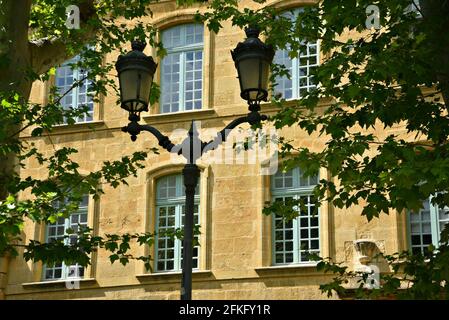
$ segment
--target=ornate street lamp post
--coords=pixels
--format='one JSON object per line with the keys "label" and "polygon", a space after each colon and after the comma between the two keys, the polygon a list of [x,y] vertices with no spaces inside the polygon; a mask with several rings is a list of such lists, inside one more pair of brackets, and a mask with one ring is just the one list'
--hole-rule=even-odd
{"label": "ornate street lamp post", "polygon": [[[245,123],[253,125],[267,119],[267,116],[260,114],[260,101],[266,101],[268,94],[268,86],[269,68],[274,56],[274,51],[272,47],[263,43],[258,37],[259,33],[258,28],[250,27],[245,30],[247,37],[245,41],[238,44],[235,50],[231,52],[238,74],[241,91],[241,97],[248,102],[249,112],[246,116],[235,119],[222,130],[213,141],[205,142],[200,140],[193,121],[187,137],[181,145],[175,146],[168,137],[152,126],[139,124],[140,112],[148,110],[151,84],[157,66],[151,57],[146,56],[143,52],[145,45],[139,42],[132,42],[132,51],[119,57],[116,64],[119,80],[120,89],[121,107],[129,112],[129,123],[121,130],[130,133],[132,142],[136,140],[138,134],[143,131],[147,131],[153,134],[158,140],[160,146],[170,152],[176,152],[183,155],[188,160],[183,170],[186,197],[185,210],[185,219],[183,245],[182,281],[181,294],[181,300],[191,300],[192,280],[193,234],[194,220],[194,196],[200,172],[196,162],[205,152],[215,149],[221,143],[225,141],[230,131],[239,125]],[[199,146],[199,150],[195,150],[194,146]]]}

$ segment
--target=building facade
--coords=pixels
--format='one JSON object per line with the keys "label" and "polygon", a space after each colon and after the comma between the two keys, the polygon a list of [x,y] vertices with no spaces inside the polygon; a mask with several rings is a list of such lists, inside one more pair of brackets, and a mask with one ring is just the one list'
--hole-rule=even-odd
{"label": "building facade", "polygon": [[[286,172],[269,170],[280,162],[275,153],[253,159],[235,151],[231,143],[220,147],[215,160],[206,157],[199,161],[201,175],[196,197],[195,216],[201,227],[200,244],[194,251],[193,299],[326,299],[319,291],[319,285],[331,280],[332,275],[318,272],[306,252],[313,252],[358,267],[357,239],[373,242],[379,251],[392,253],[408,249],[421,250],[429,243],[436,241],[439,226],[444,222],[439,210],[428,205],[410,221],[405,213],[392,212],[368,223],[361,215],[363,203],[348,209],[338,209],[324,202],[314,215],[314,203],[311,192],[318,179],[328,177],[325,169],[320,170],[317,177],[304,178],[299,168]],[[158,65],[155,81],[161,85],[161,96],[158,104],[151,106],[150,112],[143,116],[141,123],[153,125],[177,142],[185,136],[192,120],[198,121],[203,141],[211,137],[235,118],[247,114],[247,104],[241,98],[237,75],[230,52],[245,37],[243,30],[226,23],[217,35],[192,20],[197,8],[178,8],[174,1],[161,1],[152,8],[154,15],[151,22],[159,27],[168,54]],[[155,258],[151,271],[147,271],[142,262],[132,261],[127,265],[111,264],[107,253],[101,250],[92,254],[92,265],[86,269],[75,266],[58,265],[46,267],[39,263],[26,262],[19,257],[10,259],[7,269],[7,285],[4,291],[6,299],[178,299],[181,279],[181,243],[160,235],[153,248],[135,247],[135,255],[150,254]],[[181,171],[183,166],[180,158],[161,150],[161,154],[151,154],[137,178],[128,178],[129,185],[115,189],[107,187],[98,201],[87,195],[77,213],[52,225],[37,225],[27,221],[24,230],[24,240],[35,239],[46,241],[63,236],[68,229],[86,225],[92,228],[96,234],[150,232],[169,230],[182,226],[184,203]],[[114,160],[158,145],[153,135],[142,133],[134,143],[121,129],[127,122],[127,114],[116,104],[117,96],[112,91],[97,104],[89,100],[87,85],[78,88],[62,102],[64,106],[90,105],[90,113],[73,125],[60,125],[47,137],[34,138],[25,133],[22,138],[35,144],[42,151],[64,146],[76,148],[79,152],[74,157],[85,173],[101,168],[103,161]],[[289,59],[285,52],[276,52],[276,59],[292,71],[292,79],[280,79],[277,90],[287,99],[297,99],[315,85],[309,74],[311,69],[322,61],[318,43],[310,43],[307,50],[296,59]],[[290,222],[262,214],[263,207],[270,202],[302,197],[308,210]],[[296,147],[306,147],[314,151],[320,151],[326,144],[324,138],[308,134],[297,127],[281,129],[276,134],[291,139]],[[58,70],[52,83],[62,88],[71,86],[74,76],[82,72],[63,65]],[[44,104],[50,83],[34,83],[32,101]],[[275,1],[271,4],[293,12],[312,1]],[[21,174],[27,176],[45,177],[45,170],[31,160]],[[269,103],[263,103],[261,113],[274,114],[277,108]],[[116,53],[104,58],[116,62]],[[145,49],[146,54],[156,56],[150,47]],[[406,135],[404,128],[398,127],[395,132]],[[248,1],[241,1],[242,6],[250,5]],[[324,100],[318,108],[327,107]],[[379,131],[380,136],[392,133]]]}

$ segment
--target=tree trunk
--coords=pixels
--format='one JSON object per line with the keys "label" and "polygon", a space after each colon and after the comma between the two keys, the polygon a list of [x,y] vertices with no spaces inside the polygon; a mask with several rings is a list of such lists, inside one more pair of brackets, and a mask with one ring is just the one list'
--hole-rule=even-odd
{"label": "tree trunk", "polygon": [[[29,42],[29,22],[32,0],[0,0],[0,93],[18,93],[22,102],[28,102],[32,87],[33,79],[29,76],[30,72],[40,75],[71,57],[67,54],[65,43],[70,39],[45,39],[33,42]],[[0,153],[0,201],[4,200],[8,195],[7,183],[14,174],[18,174],[17,157],[15,153]],[[95,37],[96,31],[93,26],[84,23],[90,19],[96,17],[94,0],[84,0],[79,3],[80,13],[80,21],[84,26],[86,32],[74,36],[79,44]],[[7,282],[7,273],[10,258],[0,254],[0,300],[5,298],[5,290]],[[9,139],[18,139],[14,135],[21,127],[20,123],[0,119],[0,124],[5,128]],[[0,144],[8,145],[12,140],[2,140]]]}
{"label": "tree trunk", "polygon": [[6,289],[8,282],[8,275],[9,263],[10,259],[9,255],[4,255],[6,256],[0,257],[0,300],[4,300],[6,297]]}
{"label": "tree trunk", "polygon": [[[449,32],[449,0],[420,0],[420,5],[423,19],[426,24],[424,31],[429,42],[434,58],[432,62],[433,65],[438,67],[438,72],[435,76],[439,83],[439,87],[442,93],[446,107],[449,111]],[[431,26],[431,28],[426,26]]]}

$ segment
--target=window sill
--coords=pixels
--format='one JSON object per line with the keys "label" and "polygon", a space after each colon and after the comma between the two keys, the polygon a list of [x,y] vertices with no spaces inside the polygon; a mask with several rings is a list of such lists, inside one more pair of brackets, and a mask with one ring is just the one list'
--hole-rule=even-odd
{"label": "window sill", "polygon": [[167,123],[188,121],[195,120],[200,120],[212,118],[216,117],[216,113],[214,109],[202,109],[200,110],[186,111],[170,113],[158,114],[154,114],[143,116],[143,119],[150,125]]}
{"label": "window sill", "polygon": [[105,123],[102,119],[98,121],[83,122],[72,124],[74,125],[65,124],[57,125],[53,126],[52,130],[50,131],[45,131],[50,134],[61,133],[68,133],[84,131],[95,130],[96,128],[100,128],[105,127]]}
{"label": "window sill", "polygon": [[[261,102],[261,113],[268,112],[275,112],[280,110],[278,106],[274,103],[271,101],[267,101],[265,102]],[[335,102],[333,98],[321,98],[317,104],[317,108],[323,107],[327,107],[331,105]],[[296,106],[300,99],[287,99],[283,105],[285,107],[292,107]]]}
{"label": "window sill", "polygon": [[255,271],[261,276],[274,276],[272,275],[281,276],[290,276],[294,275],[305,276],[324,274],[323,272],[316,270],[317,263],[305,263],[301,264],[279,265],[264,267],[255,268]]}
{"label": "window sill", "polygon": [[72,278],[74,279],[65,279],[61,280],[45,281],[26,283],[23,283],[22,286],[25,289],[29,289],[50,288],[66,288],[66,282],[72,283],[75,281],[79,281],[80,283],[80,287],[92,286],[93,285],[97,284],[97,282],[95,278],[86,278],[78,279]]}
{"label": "window sill", "polygon": [[[177,283],[181,280],[182,274],[180,270],[175,272],[162,272],[158,273],[140,274],[136,275],[137,279],[142,282],[167,283]],[[208,270],[194,270],[192,273],[192,281],[199,281],[210,280],[214,278],[212,271]]]}

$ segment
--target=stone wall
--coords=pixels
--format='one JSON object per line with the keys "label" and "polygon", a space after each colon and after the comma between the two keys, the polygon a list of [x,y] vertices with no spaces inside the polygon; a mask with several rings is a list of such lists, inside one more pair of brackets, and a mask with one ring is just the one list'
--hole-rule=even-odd
{"label": "stone wall", "polygon": [[[261,163],[228,165],[224,164],[209,164],[202,162],[201,190],[202,240],[200,271],[194,274],[193,299],[317,299],[326,298],[318,289],[319,284],[331,280],[330,276],[318,272],[310,266],[273,267],[271,261],[271,218],[262,215],[261,210],[269,199],[269,178],[260,175]],[[168,274],[146,273],[142,264],[133,261],[124,267],[117,263],[111,265],[106,252],[100,251],[92,256],[92,264],[78,290],[68,290],[64,282],[52,284],[41,282],[42,265],[24,261],[21,257],[11,259],[6,299],[179,299],[180,274]],[[158,114],[158,106],[152,106],[151,111],[141,122],[153,125],[168,135],[177,128],[188,129],[191,119],[201,120],[201,127],[218,131],[233,119],[246,113],[247,108],[240,94],[236,71],[230,53],[237,43],[244,39],[244,32],[226,22],[218,35],[205,30],[204,45],[204,91],[203,110],[174,114]],[[79,152],[73,157],[86,173],[100,168],[103,161],[118,159],[133,152],[157,146],[157,140],[152,136],[143,132],[133,144],[128,135],[119,130],[127,123],[127,114],[115,104],[116,96],[110,91],[100,105],[96,105],[96,115],[93,123],[94,131],[84,124],[56,128],[50,137],[33,138],[25,133],[22,139],[35,143],[40,150],[51,150],[63,146],[76,148]],[[98,234],[153,231],[154,225],[154,179],[163,173],[180,172],[182,165],[174,165],[170,155],[162,149],[160,155],[150,155],[145,169],[139,170],[138,177],[128,179],[129,184],[116,189],[105,187],[106,194],[97,201],[89,200],[89,223]],[[347,254],[347,242],[368,236],[382,242],[387,253],[392,253],[404,248],[404,217],[393,212],[369,223],[361,215],[362,204],[342,211],[325,204],[321,209],[321,225],[320,236],[323,255],[333,257],[338,261],[350,260]],[[174,1],[162,1],[154,7],[154,20],[162,27],[188,21],[196,10],[176,8]],[[296,146],[305,146],[313,150],[320,150],[326,141],[324,137],[310,136],[298,128],[287,128],[278,133],[293,139]],[[24,230],[24,240],[44,238],[44,227],[27,221]],[[36,161],[30,160],[21,175],[45,178],[46,172]],[[32,101],[43,102],[48,84],[36,83],[32,92]],[[292,6],[311,1],[275,1],[281,4]],[[276,110],[268,102],[262,110],[270,115]],[[116,53],[104,58],[113,61],[117,59]],[[135,252],[144,253],[141,248],[135,247]],[[144,53],[151,54],[151,48],[147,48]],[[248,1],[241,1],[243,7]],[[320,173],[326,176],[326,169]]]}

